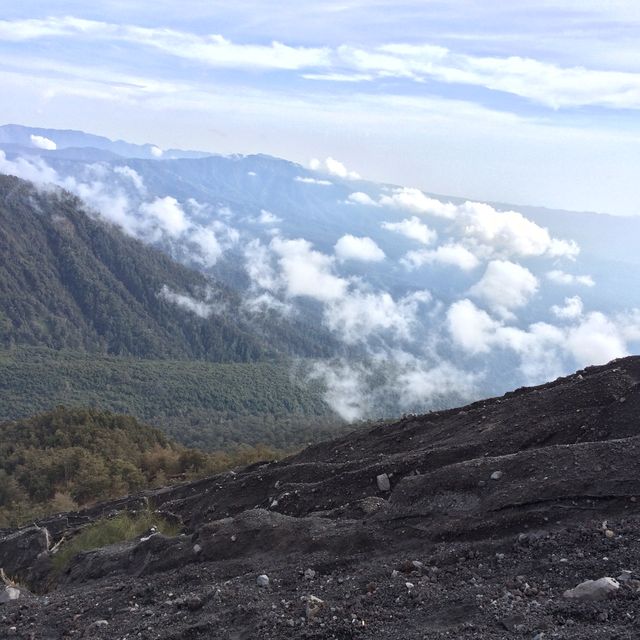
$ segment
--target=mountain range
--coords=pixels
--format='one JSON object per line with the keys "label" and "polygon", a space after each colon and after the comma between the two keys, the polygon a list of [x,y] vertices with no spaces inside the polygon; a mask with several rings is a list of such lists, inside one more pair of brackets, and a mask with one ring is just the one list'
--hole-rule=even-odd
{"label": "mountain range", "polygon": [[[81,198],[92,218],[113,224],[126,234],[213,280],[216,291],[225,292],[235,327],[252,345],[240,359],[262,358],[278,352],[306,360],[304,379],[322,384],[325,401],[345,419],[372,418],[453,405],[462,401],[553,378],[580,366],[607,361],[638,349],[640,336],[640,289],[637,285],[639,219],[474,201],[438,195],[412,187],[367,182],[334,158],[313,162],[308,167],[264,155],[230,156],[159,150],[152,145],[132,146],[85,134],[12,126],[0,127],[0,170],[45,185],[55,184]],[[215,323],[216,302],[205,289],[159,281],[151,287],[155,303],[191,311],[185,326],[198,325],[204,315]],[[208,358],[205,347],[190,345],[179,357]]]}

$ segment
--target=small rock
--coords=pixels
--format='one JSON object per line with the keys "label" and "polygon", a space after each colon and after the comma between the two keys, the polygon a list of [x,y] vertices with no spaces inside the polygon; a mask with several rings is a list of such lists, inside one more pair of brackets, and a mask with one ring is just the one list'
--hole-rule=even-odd
{"label": "small rock", "polygon": [[268,587],[270,582],[270,580],[268,576],[264,574],[262,574],[257,577],[256,582],[259,587]]}
{"label": "small rock", "polygon": [[103,619],[99,619],[101,620],[97,620],[92,623],[86,628],[86,632],[90,632],[90,631],[106,627],[109,625],[108,621]]}
{"label": "small rock", "polygon": [[570,599],[575,599],[585,601],[597,601],[606,599],[618,590],[620,586],[618,582],[612,578],[608,577],[604,577],[597,580],[589,580],[579,584],[574,588],[564,592],[563,597]]}
{"label": "small rock", "polygon": [[186,598],[185,602],[185,606],[191,611],[196,611],[200,609],[204,606],[204,601],[198,596],[194,595]]}
{"label": "small rock", "polygon": [[389,476],[385,473],[384,473],[377,476],[376,478],[378,489],[381,491],[387,492],[390,491],[390,483]]}
{"label": "small rock", "polygon": [[304,577],[309,580],[315,579],[316,575],[315,569],[307,568],[304,573]]}
{"label": "small rock", "polygon": [[410,582],[406,582],[405,585],[406,587],[410,592],[413,588],[414,590],[415,585],[414,584]]}
{"label": "small rock", "polygon": [[306,602],[306,606],[305,611],[307,619],[311,619],[315,618],[324,606],[324,601],[321,599],[313,595],[309,595],[305,597]]}
{"label": "small rock", "polygon": [[201,545],[197,544],[196,543],[193,547],[193,553],[197,555],[201,553],[202,549]]}
{"label": "small rock", "polygon": [[500,480],[503,476],[504,475],[502,471],[495,471],[491,474],[490,478],[495,481]]}
{"label": "small rock", "polygon": [[10,586],[6,586],[0,593],[0,604],[5,604],[11,601],[19,599],[21,595],[20,589]]}
{"label": "small rock", "polygon": [[616,580],[622,583],[627,582],[632,579],[632,572],[629,570],[622,570],[622,571],[619,576],[617,576]]}
{"label": "small rock", "polygon": [[525,622],[524,616],[516,614],[505,618],[500,621],[502,625],[506,630],[511,632],[519,630]]}
{"label": "small rock", "polygon": [[606,529],[604,533],[607,538],[612,539],[615,535],[615,534],[612,530],[608,529]]}

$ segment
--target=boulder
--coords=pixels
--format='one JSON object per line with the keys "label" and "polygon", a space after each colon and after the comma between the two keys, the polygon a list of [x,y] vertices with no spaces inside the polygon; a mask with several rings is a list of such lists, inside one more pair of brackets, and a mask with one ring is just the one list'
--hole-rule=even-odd
{"label": "boulder", "polygon": [[28,579],[32,569],[40,557],[46,554],[50,546],[50,538],[48,530],[42,527],[31,526],[0,537],[0,566],[9,577],[23,579]]}
{"label": "boulder", "polygon": [[589,580],[581,583],[572,589],[565,591],[563,597],[570,599],[574,599],[584,601],[598,601],[607,599],[620,588],[619,583],[614,579],[610,577],[604,577],[597,580]]}

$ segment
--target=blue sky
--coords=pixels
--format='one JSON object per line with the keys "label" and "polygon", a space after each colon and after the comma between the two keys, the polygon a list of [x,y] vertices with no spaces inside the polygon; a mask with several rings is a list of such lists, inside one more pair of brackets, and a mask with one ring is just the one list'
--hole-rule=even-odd
{"label": "blue sky", "polygon": [[640,6],[638,2],[576,0],[446,1],[395,2],[347,0],[258,2],[183,1],[155,0],[86,2],[22,0],[3,7],[0,17],[0,80],[5,98],[0,102],[0,121],[61,128],[77,128],[131,141],[231,153],[265,152],[306,163],[313,157],[336,157],[366,178],[419,187],[431,192],[484,199],[622,214],[640,214],[637,181],[640,158]]}

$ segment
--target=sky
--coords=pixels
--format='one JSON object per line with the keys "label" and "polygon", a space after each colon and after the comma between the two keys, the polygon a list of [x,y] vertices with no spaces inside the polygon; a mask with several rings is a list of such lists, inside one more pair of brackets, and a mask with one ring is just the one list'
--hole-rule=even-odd
{"label": "sky", "polygon": [[429,192],[485,200],[632,215],[640,214],[637,183],[640,159],[640,4],[632,1],[550,0],[471,1],[467,0],[373,1],[360,0],[278,1],[160,0],[125,1],[24,0],[4,3],[0,15],[0,122],[57,128],[73,128],[136,142],[225,153],[266,153],[305,163],[316,157],[334,157],[365,178],[424,189]]}

